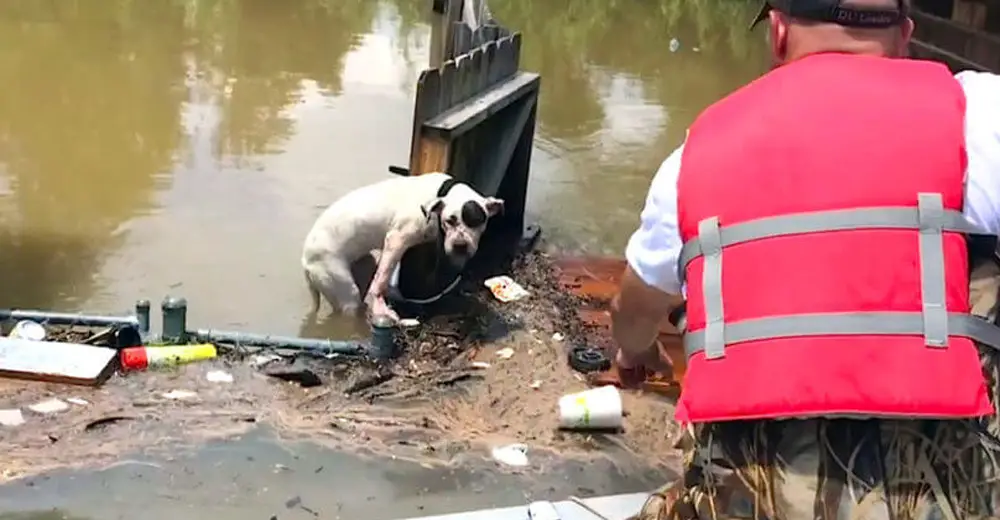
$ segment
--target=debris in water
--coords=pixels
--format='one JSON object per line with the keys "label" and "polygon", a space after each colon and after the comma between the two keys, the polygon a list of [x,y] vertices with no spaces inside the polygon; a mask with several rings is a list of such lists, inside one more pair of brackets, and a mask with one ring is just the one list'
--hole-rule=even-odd
{"label": "debris in water", "polygon": [[180,390],[172,390],[172,391],[160,394],[165,398],[175,400],[182,400],[196,397],[197,395],[194,391]]}
{"label": "debris in water", "polygon": [[261,354],[253,357],[251,361],[251,366],[258,368],[262,367],[271,363],[278,360],[283,359],[279,356],[274,354]]}
{"label": "debris in water", "polygon": [[669,43],[669,48],[670,52],[676,52],[679,50],[680,44],[679,40],[675,38],[672,38]]}
{"label": "debris in water", "polygon": [[75,397],[71,397],[66,399],[67,402],[80,406],[86,406],[90,404],[89,402],[83,399]]}
{"label": "debris in water", "polygon": [[132,347],[123,349],[120,355],[122,368],[128,370],[145,370],[149,368],[158,368],[171,366],[216,358],[218,354],[214,344],[198,344],[196,345],[166,346],[146,347]]}
{"label": "debris in water", "polygon": [[506,347],[499,350],[496,354],[499,358],[503,359],[507,359],[511,358],[514,354],[514,350],[510,347]]}
{"label": "debris in water", "polygon": [[474,368],[481,369],[488,369],[490,366],[490,364],[486,362],[480,361],[477,361],[470,363],[470,366]]}
{"label": "debris in water", "polygon": [[552,340],[558,342],[562,342],[565,337],[565,335],[559,332],[557,332],[552,335]]}
{"label": "debris in water", "polygon": [[398,326],[405,328],[410,328],[415,327],[420,325],[420,321],[414,318],[405,318],[398,321]]}
{"label": "debris in water", "polygon": [[529,296],[530,293],[508,276],[497,276],[484,281],[485,286],[490,289],[495,298],[502,302],[507,303],[519,300]]}
{"label": "debris in water", "polygon": [[529,384],[530,388],[537,390],[541,387],[543,383],[539,380],[535,380],[530,385]]}
{"label": "debris in water", "polygon": [[0,425],[10,427],[22,425],[25,421],[22,413],[20,409],[9,409],[5,410],[0,410]]}
{"label": "debris in water", "polygon": [[54,398],[31,405],[28,407],[31,411],[42,414],[61,412],[69,409],[69,404],[59,399]]}
{"label": "debris in water", "polygon": [[74,343],[29,340],[4,337],[0,339],[0,370],[8,377],[31,380],[95,386],[106,380],[114,371],[114,362],[118,352],[114,349]]}
{"label": "debris in water", "polygon": [[35,341],[40,341],[44,340],[47,334],[45,327],[38,323],[30,320],[22,320],[17,322],[8,335],[9,338],[20,339]]}
{"label": "debris in water", "polygon": [[695,47],[691,49],[693,50],[691,51],[698,53],[696,52],[700,52],[700,47]]}
{"label": "debris in water", "polygon": [[224,371],[218,370],[207,372],[206,379],[211,382],[220,383],[231,383],[235,380],[232,375]]}
{"label": "debris in water", "polygon": [[519,443],[493,448],[491,454],[493,459],[502,464],[510,466],[520,467],[528,465],[527,452],[528,446],[524,444]]}
{"label": "debris in water", "polygon": [[272,364],[261,371],[271,377],[285,381],[298,383],[305,388],[320,386],[322,382],[318,375],[309,368],[302,359],[297,359],[290,364],[282,365]]}
{"label": "debris in water", "polygon": [[135,419],[134,417],[126,416],[108,416],[88,423],[84,428],[85,431],[91,431],[122,421]]}

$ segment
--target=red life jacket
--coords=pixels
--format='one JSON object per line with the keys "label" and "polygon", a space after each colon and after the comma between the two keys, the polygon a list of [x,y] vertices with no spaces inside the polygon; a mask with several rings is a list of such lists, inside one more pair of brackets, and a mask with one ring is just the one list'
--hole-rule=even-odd
{"label": "red life jacket", "polygon": [[679,271],[688,288],[686,346],[689,362],[676,417],[682,422],[817,416],[972,417],[993,413],[974,340],[1000,346],[1000,329],[969,314],[969,275],[965,234],[976,232],[962,216],[966,159],[964,136],[965,97],[958,83],[944,66],[928,62],[823,53],[780,67],[708,108],[692,125],[684,148],[678,186],[679,227],[684,243]]}

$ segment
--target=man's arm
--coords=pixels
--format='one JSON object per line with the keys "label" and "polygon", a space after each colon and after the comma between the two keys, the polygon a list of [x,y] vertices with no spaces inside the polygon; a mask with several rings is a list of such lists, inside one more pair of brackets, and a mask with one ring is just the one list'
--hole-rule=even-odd
{"label": "man's arm", "polygon": [[618,364],[627,369],[640,365],[655,366],[659,358],[655,343],[659,325],[668,314],[682,303],[681,285],[677,276],[677,266],[682,243],[679,233],[677,215],[677,182],[683,148],[682,144],[663,162],[652,181],[641,216],[641,224],[631,237],[625,251],[628,263],[618,293],[612,302],[612,332],[618,348]]}
{"label": "man's arm", "polygon": [[967,71],[955,75],[966,95],[966,119],[965,123],[966,149],[968,159],[966,193],[964,212],[968,220],[981,229],[984,233],[996,236],[1000,234],[1000,75]]}

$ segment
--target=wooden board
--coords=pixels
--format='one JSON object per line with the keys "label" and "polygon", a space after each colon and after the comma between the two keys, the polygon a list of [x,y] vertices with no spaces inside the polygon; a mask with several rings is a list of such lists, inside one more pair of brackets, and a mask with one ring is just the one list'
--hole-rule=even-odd
{"label": "wooden board", "polygon": [[80,385],[96,386],[104,382],[113,373],[117,352],[113,349],[79,344],[24,340],[9,338],[0,338],[0,377]]}
{"label": "wooden board", "polygon": [[[586,300],[576,314],[594,336],[592,344],[599,346],[606,346],[612,343],[609,310],[611,300],[617,291],[626,263],[624,259],[608,257],[564,257],[556,261],[560,287]],[[673,367],[669,373],[646,372],[642,389],[673,397],[678,396],[686,367],[686,362],[681,335],[665,316],[660,325],[658,340],[661,357]],[[620,384],[617,366],[613,366],[609,371],[591,375],[591,384]]]}

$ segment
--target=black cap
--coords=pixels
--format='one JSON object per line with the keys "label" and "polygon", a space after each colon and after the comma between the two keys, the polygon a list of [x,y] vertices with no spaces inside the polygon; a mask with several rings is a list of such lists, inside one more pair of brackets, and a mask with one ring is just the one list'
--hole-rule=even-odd
{"label": "black cap", "polygon": [[751,25],[751,29],[769,16],[770,9],[775,9],[791,17],[820,22],[834,23],[842,26],[862,28],[887,28],[901,23],[908,15],[906,4],[906,0],[896,0],[898,6],[894,9],[871,9],[856,7],[843,7],[844,0],[765,0],[760,11]]}

